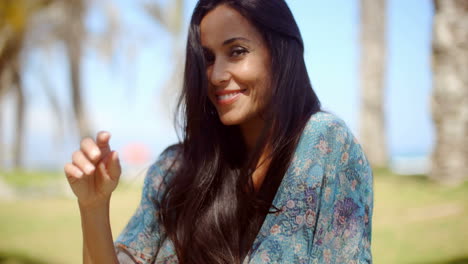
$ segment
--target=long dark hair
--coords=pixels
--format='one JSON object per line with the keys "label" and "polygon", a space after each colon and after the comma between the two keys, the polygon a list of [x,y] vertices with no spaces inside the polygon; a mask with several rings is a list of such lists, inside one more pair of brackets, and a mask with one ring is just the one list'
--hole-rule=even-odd
{"label": "long dark hair", "polygon": [[[160,220],[164,228],[166,236],[173,242],[180,263],[240,263],[247,254],[266,216],[272,208],[272,200],[289,165],[303,129],[310,116],[320,110],[320,103],[310,83],[303,56],[304,46],[298,27],[289,8],[284,0],[200,0],[196,6],[191,19],[186,50],[186,59],[183,88],[179,101],[179,123],[183,132],[178,159],[180,164],[174,172],[159,205],[160,209]],[[200,22],[206,14],[220,4],[225,4],[236,10],[249,20],[261,33],[268,47],[271,58],[271,98],[262,113],[266,125],[253,151],[248,154],[238,126],[226,126],[221,123],[214,106],[207,97],[208,85],[204,54],[200,40]],[[261,189],[255,192],[251,176],[266,145],[271,151],[271,162]]]}

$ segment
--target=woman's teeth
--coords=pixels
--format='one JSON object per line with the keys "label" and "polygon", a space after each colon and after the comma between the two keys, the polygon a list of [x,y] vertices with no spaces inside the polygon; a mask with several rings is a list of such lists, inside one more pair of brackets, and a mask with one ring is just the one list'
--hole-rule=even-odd
{"label": "woman's teeth", "polygon": [[231,98],[235,96],[240,93],[242,92],[236,92],[234,93],[227,94],[225,95],[217,96],[218,100],[226,100]]}

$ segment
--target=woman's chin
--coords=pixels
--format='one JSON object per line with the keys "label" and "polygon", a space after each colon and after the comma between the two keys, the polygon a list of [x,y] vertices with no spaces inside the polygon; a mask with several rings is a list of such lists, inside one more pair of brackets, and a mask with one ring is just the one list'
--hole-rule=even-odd
{"label": "woman's chin", "polygon": [[230,120],[230,119],[228,120],[220,119],[222,124],[226,126],[240,125],[239,124],[239,122],[237,122],[234,120]]}
{"label": "woman's chin", "polygon": [[219,115],[219,116],[221,123],[227,126],[238,125],[242,122],[242,118],[240,118],[240,117],[227,114],[223,114],[225,115]]}

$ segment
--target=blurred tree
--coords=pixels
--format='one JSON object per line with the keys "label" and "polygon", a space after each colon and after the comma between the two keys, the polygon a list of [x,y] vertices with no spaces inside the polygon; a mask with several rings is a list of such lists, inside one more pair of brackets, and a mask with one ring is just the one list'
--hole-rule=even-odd
{"label": "blurred tree", "polygon": [[85,112],[83,100],[83,92],[81,78],[82,66],[83,40],[85,39],[84,16],[86,5],[85,0],[66,0],[64,6],[64,14],[66,19],[65,23],[59,24],[60,28],[59,27],[60,36],[65,44],[67,57],[68,57],[71,94],[73,110],[74,116],[78,126],[80,137],[91,136],[91,130],[88,118]]}
{"label": "blurred tree", "polygon": [[[51,26],[49,33],[52,39],[56,41],[64,44],[68,65],[68,69],[70,84],[70,92],[72,107],[72,111],[81,138],[92,135],[93,133],[88,113],[85,110],[86,103],[83,97],[84,92],[84,88],[82,84],[82,60],[85,47],[88,48],[94,48],[107,59],[111,54],[114,47],[114,38],[117,37],[120,20],[114,4],[111,0],[69,0],[65,1],[56,0],[55,10],[50,13],[45,19]],[[91,5],[96,6],[100,4],[104,10],[106,29],[94,38],[94,43],[90,41],[89,30],[85,26],[86,14]]]}
{"label": "blurred tree", "polygon": [[386,0],[361,0],[360,5],[361,33],[360,31],[361,51],[361,110],[360,139],[372,166],[377,167],[383,167],[387,166],[388,157],[387,152],[384,105],[384,84],[386,57]]}
{"label": "blurred tree", "polygon": [[[96,41],[98,49],[102,53],[108,53],[113,48],[112,41],[118,26],[118,17],[111,1],[105,0],[96,1],[84,0],[2,0],[0,7],[0,106],[4,101],[4,97],[10,93],[15,95],[15,125],[13,151],[13,166],[17,167],[21,166],[24,130],[24,119],[27,103],[25,99],[23,86],[21,81],[24,71],[21,62],[33,49],[41,49],[45,51],[51,46],[58,44],[64,45],[67,60],[70,83],[70,94],[73,114],[81,137],[91,135],[91,129],[89,119],[85,112],[85,106],[82,95],[84,90],[81,81],[83,47],[87,39],[87,30],[84,25],[85,16],[89,4],[103,4],[108,21],[106,30],[101,35],[101,41]],[[56,94],[44,82],[42,86],[54,113],[63,121],[60,117],[65,110],[60,108]],[[1,125],[4,123],[0,121],[0,165],[5,157],[5,144],[2,135],[5,130]]]}
{"label": "blurred tree", "polygon": [[432,166],[429,177],[445,183],[459,183],[468,179],[468,0],[434,0],[435,14],[433,25],[433,41],[432,45],[433,55],[432,59],[433,77],[432,113],[436,134],[436,139],[432,157]]}
{"label": "blurred tree", "polygon": [[143,4],[144,8],[151,17],[169,33],[171,38],[170,43],[172,58],[170,58],[174,63],[166,83],[163,87],[163,92],[161,97],[162,103],[166,107],[163,110],[167,111],[168,116],[172,115],[174,110],[175,102],[174,98],[177,98],[177,93],[181,87],[182,83],[184,54],[186,32],[183,27],[184,15],[184,7],[186,4],[186,0],[173,0],[164,6],[156,2],[146,2]]}
{"label": "blurred tree", "polygon": [[[8,93],[13,93],[16,99],[15,108],[14,128],[15,128],[13,148],[13,162],[16,167],[21,165],[22,152],[23,148],[24,124],[24,120],[26,108],[24,92],[21,75],[21,55],[29,25],[33,16],[48,6],[51,1],[45,0],[4,0],[0,6],[0,107],[4,98]],[[3,134],[4,130],[2,126],[3,122],[0,119],[0,161],[3,161],[6,155]]]}

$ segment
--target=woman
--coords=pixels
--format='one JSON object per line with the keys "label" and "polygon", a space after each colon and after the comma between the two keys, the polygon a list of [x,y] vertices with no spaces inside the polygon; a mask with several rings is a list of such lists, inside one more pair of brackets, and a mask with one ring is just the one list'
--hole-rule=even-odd
{"label": "woman", "polygon": [[117,240],[113,243],[109,222],[109,205],[111,194],[116,186],[121,172],[117,154],[109,149],[109,133],[100,132],[95,141],[89,138],[82,140],[80,149],[73,154],[73,162],[64,167],[72,189],[78,198],[82,221],[85,263],[371,263],[370,239],[373,198],[372,193],[372,172],[360,146],[342,121],[332,115],[321,111],[319,101],[311,86],[303,58],[303,42],[293,17],[284,0],[199,0],[192,17],[188,37],[183,91],[179,102],[184,132],[182,142],[165,150],[148,172],[144,184],[141,205]]}

